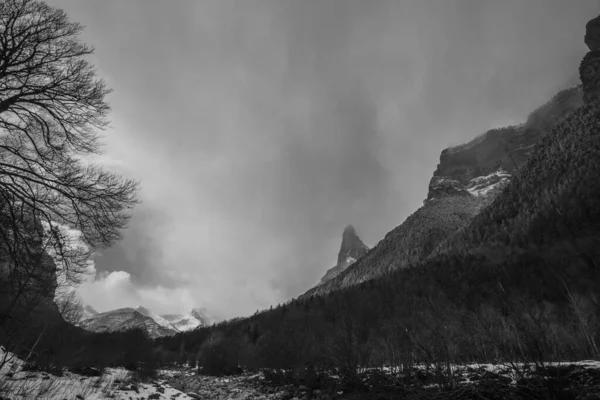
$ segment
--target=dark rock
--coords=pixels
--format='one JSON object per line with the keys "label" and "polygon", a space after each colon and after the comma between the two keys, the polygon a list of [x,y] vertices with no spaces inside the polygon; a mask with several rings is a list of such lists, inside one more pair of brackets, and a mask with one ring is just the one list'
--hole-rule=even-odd
{"label": "dark rock", "polygon": [[355,229],[352,225],[348,225],[344,230],[341,247],[339,252],[336,266],[328,270],[319,283],[322,284],[334,278],[367,253],[369,249],[357,235]]}
{"label": "dark rock", "polygon": [[[581,87],[574,87],[559,92],[548,102],[531,113],[524,124],[489,130],[485,133],[465,144],[446,149],[442,151],[439,164],[433,174],[427,199],[450,195],[465,195],[464,190],[484,182],[473,182],[480,178],[491,177],[501,169],[506,175],[514,175],[517,171],[528,159],[533,146],[543,137],[550,132],[552,128],[574,110],[583,104],[582,91]],[[490,181],[488,185],[493,185],[498,182]]]}
{"label": "dark rock", "polygon": [[586,31],[584,39],[585,43],[591,51],[600,50],[600,16],[599,16],[589,21],[586,25]]}
{"label": "dark rock", "polygon": [[579,70],[583,88],[584,97],[584,102],[588,104],[592,102],[597,101],[600,97],[600,50],[596,50],[587,53],[581,62]]}

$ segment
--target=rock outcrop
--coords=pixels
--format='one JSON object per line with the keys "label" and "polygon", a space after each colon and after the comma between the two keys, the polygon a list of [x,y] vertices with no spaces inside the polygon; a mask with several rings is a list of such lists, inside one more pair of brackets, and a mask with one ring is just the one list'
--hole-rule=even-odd
{"label": "rock outcrop", "polygon": [[585,43],[591,51],[600,50],[600,16],[589,21],[586,25],[586,33],[584,39]]}
{"label": "rock outcrop", "polygon": [[596,101],[600,98],[600,50],[595,50],[587,53],[582,61],[580,65],[580,77],[582,82],[584,95],[584,103],[590,103]]}
{"label": "rock outcrop", "polygon": [[344,228],[341,247],[339,252],[336,266],[326,271],[320,282],[322,284],[334,278],[367,253],[369,249],[356,234],[355,228],[351,225]]}
{"label": "rock outcrop", "polygon": [[586,25],[586,32],[584,40],[590,51],[584,57],[580,65],[579,71],[584,95],[584,102],[587,104],[600,100],[600,16],[589,21]]}
{"label": "rock outcrop", "polygon": [[533,249],[554,261],[576,249],[579,260],[596,269],[596,261],[600,256],[596,242],[600,209],[597,203],[600,192],[600,182],[597,178],[600,167],[600,152],[598,130],[600,123],[600,50],[596,50],[600,17],[588,22],[585,41],[592,50],[585,55],[580,66],[583,97],[583,103],[561,121],[536,144],[527,162],[519,172],[519,179],[514,181],[507,190],[501,193],[492,204],[477,215],[466,229],[453,235],[439,245],[435,255],[451,252],[458,248],[473,254],[485,254],[491,258],[499,259],[506,256],[508,248],[513,255],[516,250]]}
{"label": "rock outcrop", "polygon": [[583,104],[583,93],[581,87],[575,87],[560,92],[549,102],[532,113],[524,124],[491,130],[469,142],[462,145],[446,149],[441,154],[439,163],[430,182],[427,200],[449,196],[462,196],[473,195],[487,197],[488,203],[509,184],[511,176],[517,173],[527,160],[535,144],[543,137],[559,122],[575,109]]}

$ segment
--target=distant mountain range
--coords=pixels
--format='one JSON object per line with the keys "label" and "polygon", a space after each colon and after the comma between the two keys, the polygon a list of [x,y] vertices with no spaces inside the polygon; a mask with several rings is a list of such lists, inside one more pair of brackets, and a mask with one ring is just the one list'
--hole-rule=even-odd
{"label": "distant mountain range", "polygon": [[123,331],[131,329],[140,328],[144,329],[152,339],[154,338],[173,335],[179,332],[191,331],[199,327],[207,326],[217,321],[205,308],[198,308],[192,309],[189,313],[181,315],[175,314],[160,315],[145,307],[129,308],[122,308],[105,312],[99,313],[90,306],[85,306],[83,312],[83,317],[79,325],[86,330],[97,332],[104,332]]}

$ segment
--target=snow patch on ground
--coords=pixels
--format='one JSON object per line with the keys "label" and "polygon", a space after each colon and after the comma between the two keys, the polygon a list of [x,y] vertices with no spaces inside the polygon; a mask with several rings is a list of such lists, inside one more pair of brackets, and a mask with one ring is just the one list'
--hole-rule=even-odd
{"label": "snow patch on ground", "polygon": [[79,375],[65,370],[62,377],[43,372],[36,372],[23,370],[24,362],[0,347],[0,398],[5,398],[13,400],[34,400],[38,399],[49,400],[77,399],[94,400],[135,400],[168,399],[187,400],[193,398],[167,384],[162,380],[143,383],[135,382],[130,371],[120,368],[107,368],[101,376],[91,377]]}

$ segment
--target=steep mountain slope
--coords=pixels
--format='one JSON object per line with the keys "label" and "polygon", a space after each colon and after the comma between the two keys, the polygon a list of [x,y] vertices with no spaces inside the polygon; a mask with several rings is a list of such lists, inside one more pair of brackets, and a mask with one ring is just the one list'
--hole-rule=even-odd
{"label": "steep mountain slope", "polygon": [[473,194],[482,194],[491,189],[497,194],[506,186],[511,177],[528,159],[534,146],[559,122],[575,109],[583,104],[583,93],[581,87],[577,86],[560,92],[546,104],[532,112],[524,124],[491,130],[469,142],[462,145],[446,149],[441,153],[440,160],[431,180],[427,200],[442,195],[452,195],[463,190],[468,190]]}
{"label": "steep mountain slope", "polygon": [[393,230],[362,258],[335,277],[306,292],[302,297],[323,294],[369,280],[398,269],[416,265],[450,247],[440,244],[468,224],[480,211],[492,202],[508,186],[512,178],[527,161],[538,143],[557,124],[583,103],[583,93],[581,85],[561,91],[548,102],[533,112],[524,124],[491,130],[467,143],[442,151],[439,163],[430,182],[428,194],[423,206],[407,218],[405,222]]}
{"label": "steep mountain slope", "polygon": [[173,329],[173,328],[169,322],[169,321],[164,318],[153,311],[147,308],[140,306],[139,306],[134,310],[145,316],[152,318],[159,325],[168,329]]}
{"label": "steep mountain slope", "polygon": [[382,275],[396,269],[408,266],[418,262],[429,254],[443,238],[454,232],[459,227],[463,227],[478,211],[482,204],[478,197],[466,193],[461,196],[449,196],[431,200],[413,214],[402,224],[387,234],[384,239],[380,242],[365,255],[335,278],[308,291],[300,297],[322,294],[345,287],[351,286]]}
{"label": "steep mountain slope", "polygon": [[337,265],[326,271],[325,275],[321,278],[320,285],[334,278],[367,253],[369,249],[356,234],[355,228],[351,225],[349,225],[343,231],[341,248],[338,254]]}
{"label": "steep mountain slope", "polygon": [[486,249],[511,245],[521,247],[532,246],[545,247],[560,242],[567,242],[570,247],[577,248],[584,245],[576,240],[586,242],[595,240],[600,221],[600,207],[597,200],[600,196],[600,182],[598,178],[600,166],[600,105],[597,101],[581,107],[556,127],[551,134],[540,141],[526,164],[506,190],[500,194],[492,204],[475,217],[468,227],[440,245],[436,253],[442,253],[465,246],[471,249]]}
{"label": "steep mountain slope", "polygon": [[166,336],[175,334],[177,331],[162,326],[148,316],[144,315],[132,308],[123,308],[119,309],[97,314],[81,322],[81,327],[87,330],[95,332],[103,332],[124,331],[137,328],[145,330],[151,338]]}

